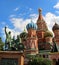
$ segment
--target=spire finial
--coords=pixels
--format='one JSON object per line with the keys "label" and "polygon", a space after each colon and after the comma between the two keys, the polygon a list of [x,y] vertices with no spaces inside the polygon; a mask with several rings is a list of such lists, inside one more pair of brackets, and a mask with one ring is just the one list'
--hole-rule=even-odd
{"label": "spire finial", "polygon": [[38,20],[43,20],[42,13],[42,9],[40,8],[37,10],[39,11],[39,15]]}
{"label": "spire finial", "polygon": [[56,23],[56,18],[54,18],[54,23]]}
{"label": "spire finial", "polygon": [[29,19],[31,20],[31,24],[33,22],[32,19],[34,18]]}
{"label": "spire finial", "polygon": [[42,13],[42,9],[40,8],[38,10],[40,15]]}
{"label": "spire finial", "polygon": [[26,30],[24,26],[23,32],[26,32]]}
{"label": "spire finial", "polygon": [[33,22],[32,19],[31,17],[31,22]]}
{"label": "spire finial", "polygon": [[24,27],[24,32],[26,32],[25,28]]}
{"label": "spire finial", "polygon": [[54,18],[54,22],[56,26],[57,25],[56,20],[56,18]]}

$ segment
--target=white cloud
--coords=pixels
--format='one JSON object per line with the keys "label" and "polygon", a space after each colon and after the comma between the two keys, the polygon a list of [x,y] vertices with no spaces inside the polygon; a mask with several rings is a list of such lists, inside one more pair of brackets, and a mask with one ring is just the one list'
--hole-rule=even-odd
{"label": "white cloud", "polygon": [[59,14],[59,11],[56,11],[57,14]]}
{"label": "white cloud", "polygon": [[59,3],[58,1],[56,5],[54,5],[54,8],[59,9]]}
{"label": "white cloud", "polygon": [[45,20],[50,31],[52,31],[52,28],[55,23],[55,22],[59,24],[59,16],[57,16],[54,14],[50,12],[48,12],[45,16]]}
{"label": "white cloud", "polygon": [[29,8],[30,11],[32,11],[32,8]]}
{"label": "white cloud", "polygon": [[56,16],[53,14],[49,12],[45,15],[46,24],[47,23],[49,25],[53,23],[51,22],[55,22],[52,20],[55,20]]}
{"label": "white cloud", "polygon": [[37,14],[30,14],[30,17],[35,18],[39,17],[38,16]]}
{"label": "white cloud", "polygon": [[18,7],[14,9],[14,11],[18,11],[20,9]]}
{"label": "white cloud", "polygon": [[9,17],[13,17],[17,15],[12,15],[14,14],[10,15]]}
{"label": "white cloud", "polygon": [[[17,36],[19,34],[24,30],[24,27],[26,30],[26,26],[30,21],[30,19],[23,20],[25,19],[22,18],[11,18],[10,20],[13,24],[14,28],[13,31],[13,35]],[[15,33],[15,34],[14,35],[14,33]]]}
{"label": "white cloud", "polygon": [[21,30],[19,31],[23,31],[23,30],[26,25],[26,24],[30,22],[30,19],[23,20],[23,18],[12,18],[10,19],[13,24],[13,25],[15,28],[16,29]]}
{"label": "white cloud", "polygon": [[21,14],[20,12],[19,16],[23,16],[27,13],[23,13]]}

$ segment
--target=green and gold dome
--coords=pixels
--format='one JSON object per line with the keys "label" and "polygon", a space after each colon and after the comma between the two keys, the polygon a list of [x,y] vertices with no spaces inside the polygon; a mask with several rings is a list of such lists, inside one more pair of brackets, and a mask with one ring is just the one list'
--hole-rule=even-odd
{"label": "green and gold dome", "polygon": [[24,30],[21,34],[20,32],[20,38],[27,38],[27,32],[25,30],[24,28]]}
{"label": "green and gold dome", "polygon": [[45,32],[44,37],[53,37],[53,33],[52,32],[48,30],[48,31]]}

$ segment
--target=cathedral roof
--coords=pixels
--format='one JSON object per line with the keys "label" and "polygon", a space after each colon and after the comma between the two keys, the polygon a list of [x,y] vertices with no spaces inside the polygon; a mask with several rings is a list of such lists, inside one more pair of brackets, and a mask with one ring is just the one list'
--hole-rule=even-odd
{"label": "cathedral roof", "polygon": [[48,31],[45,32],[44,37],[53,37],[53,33],[52,32],[48,30]]}
{"label": "cathedral roof", "polygon": [[37,19],[38,30],[44,30],[44,31],[48,30],[45,20],[43,18],[42,14],[42,10],[43,9],[39,8],[39,12],[38,21]]}
{"label": "cathedral roof", "polygon": [[20,34],[20,38],[26,38],[27,36],[27,32],[25,30],[21,33]]}
{"label": "cathedral roof", "polygon": [[39,21],[43,22],[44,20],[42,14],[42,9],[40,7],[38,11],[39,11],[39,16],[37,21],[38,21],[41,22]]}
{"label": "cathedral roof", "polygon": [[52,29],[54,31],[55,30],[59,30],[59,25],[56,23],[55,23]]}
{"label": "cathedral roof", "polygon": [[26,30],[31,29],[37,30],[37,25],[33,22],[31,20],[31,23],[27,24],[26,28],[28,29]]}

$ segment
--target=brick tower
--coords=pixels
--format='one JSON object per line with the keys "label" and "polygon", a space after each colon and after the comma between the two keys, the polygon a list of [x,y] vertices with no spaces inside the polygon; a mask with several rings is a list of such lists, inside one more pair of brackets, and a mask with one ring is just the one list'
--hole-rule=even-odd
{"label": "brick tower", "polygon": [[37,25],[38,27],[37,31],[38,41],[39,39],[38,43],[40,43],[44,42],[44,34],[47,29],[48,29],[46,23],[43,18],[42,13],[42,9],[39,9],[39,16],[37,21]]}
{"label": "brick tower", "polygon": [[52,38],[53,40],[53,33],[51,31],[47,30],[44,35],[45,41],[45,50],[52,50],[53,43]]}
{"label": "brick tower", "polygon": [[44,35],[45,33],[48,29],[46,23],[43,18],[42,13],[42,9],[39,9],[39,14],[37,22],[38,29],[37,30],[38,43],[39,50],[46,48],[44,47],[45,45],[44,46],[45,40]]}
{"label": "brick tower", "polygon": [[27,46],[26,44],[27,50],[28,50],[30,54],[37,54],[38,52],[38,45],[37,41],[38,39],[36,34],[37,26],[36,24],[31,21],[31,23],[27,24],[26,28],[27,28],[28,33],[27,42]]}

